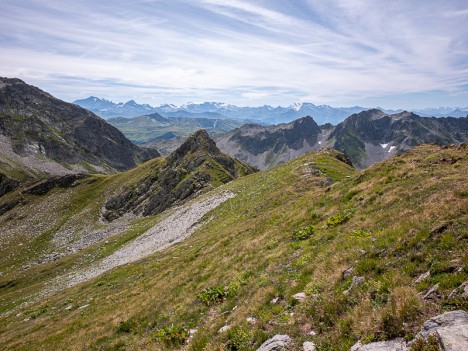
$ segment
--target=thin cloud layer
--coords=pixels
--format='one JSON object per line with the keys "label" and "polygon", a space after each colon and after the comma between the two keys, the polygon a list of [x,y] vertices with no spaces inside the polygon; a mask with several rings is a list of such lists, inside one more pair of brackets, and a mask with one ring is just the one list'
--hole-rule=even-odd
{"label": "thin cloud layer", "polygon": [[132,98],[141,103],[183,103],[189,101],[221,101],[241,105],[286,105],[296,101],[306,101],[336,105],[363,105],[396,108],[414,108],[442,105],[466,105],[468,100],[468,11],[465,1],[392,1],[338,0],[325,2],[317,0],[289,1],[202,0],[104,1],[4,0],[0,4],[4,29],[0,35],[0,75],[21,78],[69,101],[93,94],[120,102]]}

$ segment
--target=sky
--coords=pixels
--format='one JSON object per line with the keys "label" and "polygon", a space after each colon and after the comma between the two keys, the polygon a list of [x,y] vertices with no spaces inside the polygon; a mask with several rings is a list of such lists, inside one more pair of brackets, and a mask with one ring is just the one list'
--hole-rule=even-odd
{"label": "sky", "polygon": [[166,103],[182,104],[189,102],[217,101],[244,106],[277,105],[286,106],[296,102],[307,102],[337,106],[355,106],[414,109],[428,107],[468,105],[468,2],[444,0],[379,0],[150,0],[0,0],[2,30],[0,34],[0,76],[20,78],[68,102],[93,95],[117,102],[133,100],[155,106]]}

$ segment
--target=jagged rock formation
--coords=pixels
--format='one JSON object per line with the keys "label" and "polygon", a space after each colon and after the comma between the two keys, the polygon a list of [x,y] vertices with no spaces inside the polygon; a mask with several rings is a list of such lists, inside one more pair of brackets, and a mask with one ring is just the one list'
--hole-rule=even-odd
{"label": "jagged rock formation", "polygon": [[377,162],[421,144],[432,143],[443,145],[468,141],[468,117],[460,118],[449,117],[445,118],[421,117],[413,113],[406,112],[390,115],[376,109],[374,109],[351,115],[344,121],[336,126],[330,136],[334,148],[346,154],[358,168],[365,168]]}
{"label": "jagged rock formation", "polygon": [[263,126],[252,124],[247,124],[230,132],[214,138],[222,151],[231,155],[262,170],[287,161],[300,156],[308,152],[319,149],[322,145],[322,141],[326,140],[327,131],[322,132],[321,129],[310,116],[306,116],[288,124],[282,124],[275,126]]}
{"label": "jagged rock formation", "polygon": [[318,126],[311,117],[305,117],[290,123],[267,127],[249,124],[217,137],[215,139],[221,150],[260,169],[266,169],[281,163],[300,156],[310,151],[326,147],[331,147],[346,154],[357,168],[361,169],[400,153],[420,144],[431,143],[442,145],[453,143],[462,143],[468,141],[468,117],[460,118],[448,118],[421,117],[412,113],[406,112],[390,115],[378,110],[374,109],[354,114],[335,127],[329,124]]}
{"label": "jagged rock formation", "polygon": [[125,188],[117,195],[108,200],[105,206],[104,218],[111,221],[128,212],[138,213],[145,216],[160,213],[174,204],[189,199],[209,189],[241,176],[254,172],[253,168],[222,153],[216,146],[205,130],[199,130],[187,139],[179,148],[169,155],[159,167],[155,167],[150,174],[139,181],[134,186]]}
{"label": "jagged rock formation", "polygon": [[24,176],[43,174],[61,174],[81,172],[108,172],[114,170],[126,170],[132,168],[138,163],[159,155],[156,150],[142,149],[132,144],[120,131],[92,113],[76,105],[64,102],[33,86],[29,85],[18,79],[0,78],[0,157],[2,169],[20,169]]}

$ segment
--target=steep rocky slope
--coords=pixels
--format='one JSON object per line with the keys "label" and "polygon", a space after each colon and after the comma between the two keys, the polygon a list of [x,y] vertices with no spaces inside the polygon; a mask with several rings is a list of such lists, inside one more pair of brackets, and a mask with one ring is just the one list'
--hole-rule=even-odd
{"label": "steep rocky slope", "polygon": [[417,145],[428,143],[443,145],[468,141],[468,117],[458,118],[447,117],[447,118],[422,117],[406,112],[390,115],[375,109],[351,115],[335,127],[329,124],[318,126],[311,117],[306,117],[287,124],[272,126],[247,125],[215,138],[221,150],[260,169],[265,169],[300,156],[310,151],[326,147],[331,147],[346,154],[357,168],[362,169],[368,167],[374,163],[383,160],[407,150]]}
{"label": "steep rocky slope", "polygon": [[308,116],[287,124],[281,124],[274,126],[263,126],[252,124],[248,124],[232,131],[215,137],[216,142],[221,150],[245,162],[263,170],[305,154],[306,153],[322,147],[322,142],[326,139],[327,131],[322,132],[321,129],[310,116]]}
{"label": "steep rocky slope", "polygon": [[174,204],[190,198],[204,191],[210,190],[215,186],[228,182],[238,177],[254,172],[253,168],[235,159],[220,152],[205,130],[199,130],[187,139],[179,148],[169,155],[159,167],[155,167],[148,176],[138,181],[135,185],[123,189],[121,193],[115,196],[106,202],[104,216],[107,220],[112,220],[128,212],[139,213],[147,215],[160,213]]}
{"label": "steep rocky slope", "polygon": [[[92,176],[79,179],[69,188],[55,188],[43,195],[23,194],[17,189],[5,194],[1,201],[14,201],[19,195],[23,202],[1,216],[0,274],[0,348],[7,350],[52,349],[75,350],[157,349],[164,350],[255,350],[275,335],[288,335],[293,350],[302,350],[303,342],[314,343],[319,350],[348,350],[359,341],[358,345],[398,338],[413,339],[424,322],[445,312],[467,309],[468,183],[468,152],[466,145],[447,146],[423,145],[358,172],[348,165],[342,153],[328,149],[313,152],[265,171],[239,178],[177,208],[155,215],[121,218],[110,223],[100,221],[102,209],[107,200],[126,186],[130,187],[162,165],[163,160],[156,159],[125,173],[108,176]],[[58,277],[73,277],[79,271],[89,272],[95,265],[138,248],[154,230],[162,235],[194,209],[218,198],[227,193],[227,199],[199,218],[184,241],[136,261],[120,266],[73,287],[48,295]],[[93,234],[94,242],[81,249],[62,256],[58,249],[72,247],[71,238],[81,238],[87,233]],[[435,345],[419,345],[418,351]]]}
{"label": "steep rocky slope", "polygon": [[417,145],[429,143],[443,145],[468,141],[468,117],[458,118],[449,117],[445,118],[422,117],[409,112],[402,112],[397,114],[389,115],[379,110],[374,109],[351,115],[336,127],[329,137],[333,140],[333,147],[349,156],[355,165],[361,168],[365,168],[376,162],[407,150]]}
{"label": "steep rocky slope", "polygon": [[159,155],[156,150],[142,149],[132,144],[120,131],[92,113],[78,106],[64,102],[35,87],[29,85],[18,79],[0,78],[0,170],[21,177],[41,176],[48,174],[63,174],[75,172],[110,172],[114,170],[125,170],[133,167],[137,164]]}

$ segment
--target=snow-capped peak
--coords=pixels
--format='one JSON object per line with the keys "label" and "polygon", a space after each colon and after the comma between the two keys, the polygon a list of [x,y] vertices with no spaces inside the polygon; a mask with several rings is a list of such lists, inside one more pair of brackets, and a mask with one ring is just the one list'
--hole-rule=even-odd
{"label": "snow-capped peak", "polygon": [[299,111],[301,108],[303,104],[304,103],[297,102],[289,106],[289,108],[295,110],[295,111]]}

